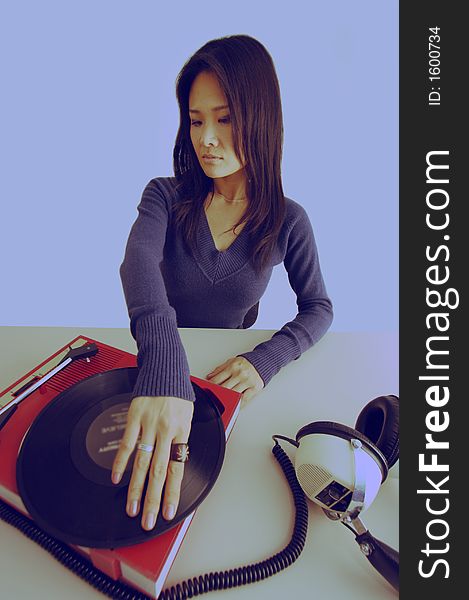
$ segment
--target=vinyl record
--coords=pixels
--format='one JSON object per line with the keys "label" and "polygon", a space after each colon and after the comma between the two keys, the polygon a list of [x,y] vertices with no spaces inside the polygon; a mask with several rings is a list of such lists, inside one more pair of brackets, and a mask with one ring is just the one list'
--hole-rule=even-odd
{"label": "vinyl record", "polygon": [[22,500],[34,521],[51,535],[69,544],[99,548],[114,548],[143,542],[171,528],[192,513],[213,487],[222,466],[225,449],[225,434],[216,397],[193,383],[196,399],[189,442],[191,458],[185,464],[179,507],[174,519],[168,522],[159,514],[154,530],[146,531],[141,528],[141,513],[132,519],[125,512],[127,493],[134,457],[130,457],[126,470],[119,485],[111,483],[111,469],[118,445],[125,429],[127,412],[138,371],[137,367],[112,370],[88,377],[64,391],[46,406],[33,423],[23,441],[17,461],[17,483]]}

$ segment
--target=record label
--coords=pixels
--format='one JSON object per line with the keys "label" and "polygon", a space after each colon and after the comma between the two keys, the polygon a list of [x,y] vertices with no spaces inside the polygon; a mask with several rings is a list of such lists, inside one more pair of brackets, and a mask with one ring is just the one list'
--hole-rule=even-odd
{"label": "record label", "polygon": [[[97,415],[91,423],[86,434],[86,449],[90,457],[98,465],[111,470],[113,462],[126,427],[129,405],[127,402],[114,405]],[[86,413],[83,418],[87,420],[88,416]],[[77,428],[82,426],[78,423]]]}

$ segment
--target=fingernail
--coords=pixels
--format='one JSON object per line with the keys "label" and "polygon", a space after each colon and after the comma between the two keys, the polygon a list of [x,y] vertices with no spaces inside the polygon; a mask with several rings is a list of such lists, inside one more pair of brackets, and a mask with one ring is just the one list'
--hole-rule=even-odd
{"label": "fingernail", "polygon": [[128,513],[130,516],[134,516],[137,514],[138,502],[135,500],[131,502],[128,507]]}
{"label": "fingernail", "polygon": [[148,514],[145,521],[145,527],[148,529],[152,529],[155,523],[155,517],[154,513],[148,513]]}
{"label": "fingernail", "polygon": [[113,472],[115,473],[112,473],[112,482],[115,484],[119,483],[121,479],[122,475],[122,473],[117,472]]}
{"label": "fingernail", "polygon": [[165,507],[164,515],[167,520],[168,518],[168,520],[173,518],[175,514],[175,506],[172,504],[169,505]]}

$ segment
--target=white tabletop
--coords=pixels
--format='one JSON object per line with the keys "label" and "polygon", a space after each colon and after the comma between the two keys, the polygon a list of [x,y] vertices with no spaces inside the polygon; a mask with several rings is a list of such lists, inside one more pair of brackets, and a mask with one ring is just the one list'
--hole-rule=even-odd
{"label": "white tabletop", "polygon": [[[199,508],[167,579],[165,587],[202,573],[228,569],[264,560],[282,549],[290,539],[294,512],[288,486],[271,452],[273,434],[278,433],[293,437],[301,426],[316,420],[336,421],[352,427],[360,410],[375,396],[398,393],[398,336],[391,333],[329,333],[314,347],[281,370],[263,391],[242,410],[228,443],[223,468],[214,488]],[[309,529],[305,549],[297,561],[284,571],[261,582],[233,589],[209,593],[212,600],[236,598],[256,599],[307,598],[378,600],[397,597],[397,593],[372,567],[361,553],[352,533],[341,525],[328,520],[319,507],[309,502]],[[72,599],[95,600],[103,596],[60,564],[42,549],[13,528],[0,521],[0,596],[4,598],[46,600]],[[2,359],[0,366],[0,390],[5,388],[76,336],[82,334],[131,352],[136,352],[135,344],[127,329],[1,327],[0,332]],[[180,329],[181,336],[186,349],[192,374],[204,378],[209,371],[230,357],[253,348],[255,344],[269,338],[273,332],[258,330],[208,330]],[[398,478],[391,476],[382,486],[377,498],[361,518],[375,536],[398,550]],[[294,449],[285,444],[284,448],[292,458]]]}

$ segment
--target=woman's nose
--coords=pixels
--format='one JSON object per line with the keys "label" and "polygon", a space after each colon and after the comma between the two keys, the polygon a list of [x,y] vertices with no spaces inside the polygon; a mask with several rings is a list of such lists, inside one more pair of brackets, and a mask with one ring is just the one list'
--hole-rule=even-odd
{"label": "woman's nose", "polygon": [[218,138],[216,134],[215,127],[208,125],[202,129],[200,141],[202,145],[208,147],[209,145],[218,146]]}

